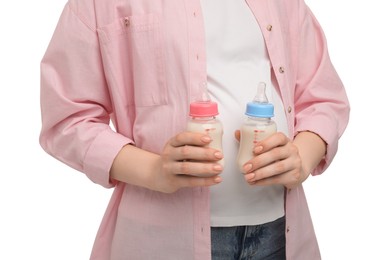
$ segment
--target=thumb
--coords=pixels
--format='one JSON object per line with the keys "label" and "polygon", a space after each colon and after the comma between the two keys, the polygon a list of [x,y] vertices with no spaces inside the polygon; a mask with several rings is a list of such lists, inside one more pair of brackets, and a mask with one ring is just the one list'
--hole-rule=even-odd
{"label": "thumb", "polygon": [[235,134],[235,137],[237,141],[240,141],[240,137],[241,135],[240,130],[236,130],[234,134]]}

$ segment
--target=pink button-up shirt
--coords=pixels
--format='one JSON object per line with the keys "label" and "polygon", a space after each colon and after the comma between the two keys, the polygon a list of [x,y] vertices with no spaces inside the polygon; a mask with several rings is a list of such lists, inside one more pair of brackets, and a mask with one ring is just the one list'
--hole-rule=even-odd
{"label": "pink button-up shirt", "polygon": [[[43,125],[40,140],[41,145],[48,153],[72,167],[83,172],[94,182],[106,187],[116,186],[97,235],[91,258],[101,260],[116,259],[189,259],[206,260],[211,258],[210,233],[209,190],[205,188],[182,189],[173,194],[165,194],[126,184],[110,182],[109,171],[115,156],[124,145],[130,143],[148,151],[159,153],[168,139],[185,128],[189,103],[196,96],[199,82],[206,81],[206,59],[204,26],[199,0],[70,0],[64,10],[41,65],[41,96]],[[312,174],[318,174],[324,171],[336,153],[338,140],[345,128],[348,120],[349,106],[343,86],[330,61],[324,36],[318,23],[302,0],[246,0],[256,18],[263,33],[273,68],[273,73],[285,107],[291,138],[299,131],[309,130],[318,134],[327,142],[327,155]],[[286,191],[286,221],[287,259],[310,260],[321,259],[303,189],[300,187]],[[115,131],[108,126],[111,118]]]}

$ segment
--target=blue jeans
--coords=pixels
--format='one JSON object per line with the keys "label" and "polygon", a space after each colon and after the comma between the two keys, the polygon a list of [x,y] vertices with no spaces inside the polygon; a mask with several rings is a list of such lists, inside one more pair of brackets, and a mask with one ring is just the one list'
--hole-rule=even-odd
{"label": "blue jeans", "polygon": [[282,260],[286,259],[285,252],[285,217],[281,217],[275,221],[259,225],[251,226],[221,227],[211,227],[212,260]]}

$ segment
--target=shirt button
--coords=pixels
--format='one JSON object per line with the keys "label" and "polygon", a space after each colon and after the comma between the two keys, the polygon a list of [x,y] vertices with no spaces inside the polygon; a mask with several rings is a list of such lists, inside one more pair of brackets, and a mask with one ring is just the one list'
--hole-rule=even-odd
{"label": "shirt button", "polygon": [[194,10],[193,15],[195,18],[196,16],[196,12]]}
{"label": "shirt button", "polygon": [[287,227],[286,232],[288,233],[290,231],[290,227]]}
{"label": "shirt button", "polygon": [[287,190],[288,194],[291,192],[291,189],[289,189]]}
{"label": "shirt button", "polygon": [[269,31],[272,31],[272,25],[270,24],[265,28]]}
{"label": "shirt button", "polygon": [[[292,109],[290,105],[288,108],[288,113],[291,113],[292,111]],[[289,190],[291,190],[290,188]]]}
{"label": "shirt button", "polygon": [[282,67],[279,67],[279,71],[280,73],[284,73],[285,71],[284,67],[280,66]]}

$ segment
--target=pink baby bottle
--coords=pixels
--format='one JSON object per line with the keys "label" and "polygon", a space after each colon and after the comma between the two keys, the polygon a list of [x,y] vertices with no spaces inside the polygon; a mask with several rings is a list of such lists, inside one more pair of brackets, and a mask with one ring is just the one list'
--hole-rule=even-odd
{"label": "pink baby bottle", "polygon": [[[216,102],[211,101],[210,97],[208,93],[206,83],[202,83],[200,86],[200,92],[196,100],[190,103],[190,112],[189,110],[190,119],[188,120],[187,129],[188,131],[202,133],[206,134],[210,136],[212,140],[209,145],[209,146],[222,152],[222,145],[223,127],[221,122],[217,119],[218,111],[218,106]],[[223,159],[217,162],[223,165]]]}

